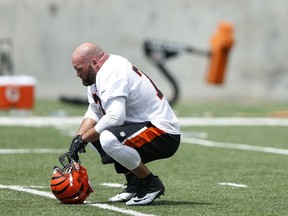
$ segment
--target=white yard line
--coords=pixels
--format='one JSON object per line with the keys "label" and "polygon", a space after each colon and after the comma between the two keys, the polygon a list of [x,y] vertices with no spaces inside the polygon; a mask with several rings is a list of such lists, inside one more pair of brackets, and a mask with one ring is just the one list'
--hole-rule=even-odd
{"label": "white yard line", "polygon": [[139,212],[134,210],[124,209],[117,207],[106,204],[89,204],[87,205],[94,206],[99,208],[106,209],[112,211],[118,212],[129,215],[138,216],[155,216],[152,214],[147,214]]}
{"label": "white yard line", "polygon": [[288,155],[288,149],[282,149],[270,147],[253,146],[244,144],[227,143],[219,142],[212,141],[195,138],[186,137],[183,137],[182,136],[181,141],[185,143],[192,144],[200,145],[208,147],[214,147],[223,148],[236,149],[252,151],[264,152],[269,153],[285,155]]}
{"label": "white yard line", "polygon": [[[249,145],[245,144],[227,143],[201,139],[190,137],[183,135],[181,138],[181,142],[189,144],[199,145],[209,147],[227,148],[232,149],[237,149],[250,151],[254,151],[270,153],[284,155],[288,155],[288,149],[283,149],[270,147],[256,146]],[[47,153],[51,153],[60,154],[65,152],[68,150],[62,149],[0,149],[0,155],[3,154],[20,154],[43,153],[43,154]],[[108,184],[104,186],[117,187],[121,187],[121,185],[119,185],[111,183],[106,183]]]}
{"label": "white yard line", "polygon": [[[179,118],[179,120],[181,127],[190,126],[288,126],[288,119],[282,118],[250,118],[232,117],[230,118]],[[82,121],[82,117],[77,116],[71,117],[8,117],[0,117],[0,126],[34,126],[38,127],[47,126],[53,126],[58,128],[62,126],[73,125],[78,125]],[[184,132],[181,139],[184,142],[191,144],[196,144],[211,147],[216,147],[236,149],[255,151],[265,152],[277,154],[281,154],[288,155],[288,149],[281,149],[269,147],[254,146],[242,144],[238,144],[217,142],[206,140],[201,139],[193,138],[188,134]],[[36,153],[62,153],[66,151],[63,149],[0,149],[0,154],[13,154]]]}
{"label": "white yard line", "polygon": [[235,117],[215,118],[188,118],[183,117],[185,118],[179,118],[180,125],[183,127],[188,126],[288,126],[288,119],[286,118],[255,118]]}
{"label": "white yard line", "polygon": [[228,186],[235,187],[246,188],[249,186],[242,184],[233,183],[227,182],[221,182],[223,183],[218,183],[219,185]]}
{"label": "white yard line", "polygon": [[[182,127],[189,126],[288,126],[288,118],[248,118],[238,117],[216,118],[189,118],[183,117],[178,119]],[[79,125],[84,117],[75,116],[67,117],[36,117],[32,116],[24,117],[19,116],[15,117],[6,116],[2,116],[0,119],[0,126],[33,126],[38,127],[49,126],[53,126],[58,127],[64,125]]]}
{"label": "white yard line", "polygon": [[125,185],[124,184],[114,183],[102,183],[101,185],[103,186],[115,188],[125,188]]}
{"label": "white yard line", "polygon": [[43,153],[55,153],[59,154],[67,152],[67,148],[66,150],[64,149],[42,149],[36,148],[38,149],[0,149],[0,154],[25,154],[38,153],[36,154]]}
{"label": "white yard line", "polygon": [[42,196],[44,197],[56,199],[54,195],[50,192],[40,191],[33,189],[27,188],[27,186],[24,187],[16,185],[4,185],[0,184],[0,189],[8,189],[17,191],[24,192],[36,195]]}
{"label": "white yard line", "polygon": [[64,125],[76,125],[80,124],[83,118],[83,117],[35,117],[10,117],[6,116],[4,117],[0,117],[0,126],[33,126],[37,127],[50,126],[54,126],[56,127]]}
{"label": "white yard line", "polygon": [[[155,215],[142,213],[134,210],[126,209],[113,206],[106,204],[99,204],[90,202],[86,202],[85,204],[91,206],[99,208],[117,212],[122,213],[127,215],[138,216],[153,216]],[[27,188],[27,186],[23,187],[24,186],[10,185],[1,185],[0,183],[0,189],[8,189],[23,192],[29,193],[35,195],[37,195],[53,199],[56,199],[54,195],[50,192],[40,191],[33,189]]]}

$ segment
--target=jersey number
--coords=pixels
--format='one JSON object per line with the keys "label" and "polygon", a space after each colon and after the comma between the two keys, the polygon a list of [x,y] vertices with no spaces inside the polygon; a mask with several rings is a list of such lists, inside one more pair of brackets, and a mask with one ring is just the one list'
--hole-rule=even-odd
{"label": "jersey number", "polygon": [[161,100],[162,100],[164,95],[163,94],[157,87],[154,83],[146,74],[141,71],[134,65],[132,65],[132,68],[134,72],[135,72],[141,77],[143,73],[147,78],[148,78],[155,89],[156,90],[156,94],[160,99]]}

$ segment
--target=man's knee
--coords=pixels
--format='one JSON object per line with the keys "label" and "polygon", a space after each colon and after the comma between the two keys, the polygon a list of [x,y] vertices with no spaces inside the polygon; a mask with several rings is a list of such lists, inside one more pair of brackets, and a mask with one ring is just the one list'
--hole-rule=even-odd
{"label": "man's knee", "polygon": [[114,135],[114,134],[107,130],[105,130],[100,134],[100,138],[99,139],[102,147],[104,151],[108,154],[109,154],[118,148],[118,147],[120,143]]}

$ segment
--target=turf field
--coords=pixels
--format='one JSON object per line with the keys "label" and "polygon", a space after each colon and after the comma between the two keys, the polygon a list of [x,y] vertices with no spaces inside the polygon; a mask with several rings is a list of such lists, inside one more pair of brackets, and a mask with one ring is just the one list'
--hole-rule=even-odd
{"label": "turf field", "polygon": [[[57,157],[66,151],[70,143],[72,134],[76,131],[77,125],[73,123],[65,125],[60,123],[63,115],[80,116],[85,110],[86,106],[73,106],[56,102],[42,102],[36,104],[35,111],[24,119],[31,124],[27,126],[17,126],[1,124],[7,118],[15,122],[22,120],[22,116],[12,119],[10,112],[2,112],[0,117],[0,204],[1,210],[0,215],[135,215],[143,216],[150,215],[257,215],[287,215],[287,172],[286,168],[288,163],[287,118],[271,118],[271,116],[285,115],[288,104],[180,104],[175,107],[177,114],[181,119],[183,132],[181,145],[176,155],[172,158],[147,164],[154,174],[159,175],[166,187],[166,194],[149,206],[126,207],[124,203],[113,204],[105,202],[109,197],[122,190],[117,186],[125,183],[121,175],[116,174],[111,165],[102,165],[97,154],[90,149],[84,154],[80,155],[83,164],[87,169],[91,181],[96,191],[90,195],[88,204],[78,205],[65,205],[56,200],[50,192],[49,185],[54,165],[60,165]],[[34,116],[46,117],[52,115],[59,119],[59,126],[38,126],[33,125]],[[254,120],[247,123],[247,119]]]}

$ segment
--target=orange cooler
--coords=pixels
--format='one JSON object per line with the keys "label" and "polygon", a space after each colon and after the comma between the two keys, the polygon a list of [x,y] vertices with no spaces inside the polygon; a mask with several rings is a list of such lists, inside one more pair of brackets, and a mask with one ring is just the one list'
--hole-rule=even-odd
{"label": "orange cooler", "polygon": [[33,77],[25,75],[21,75],[17,76],[0,76],[0,109],[2,110],[13,109],[29,109],[27,110],[33,109],[34,103],[34,88],[35,90],[36,79]]}

